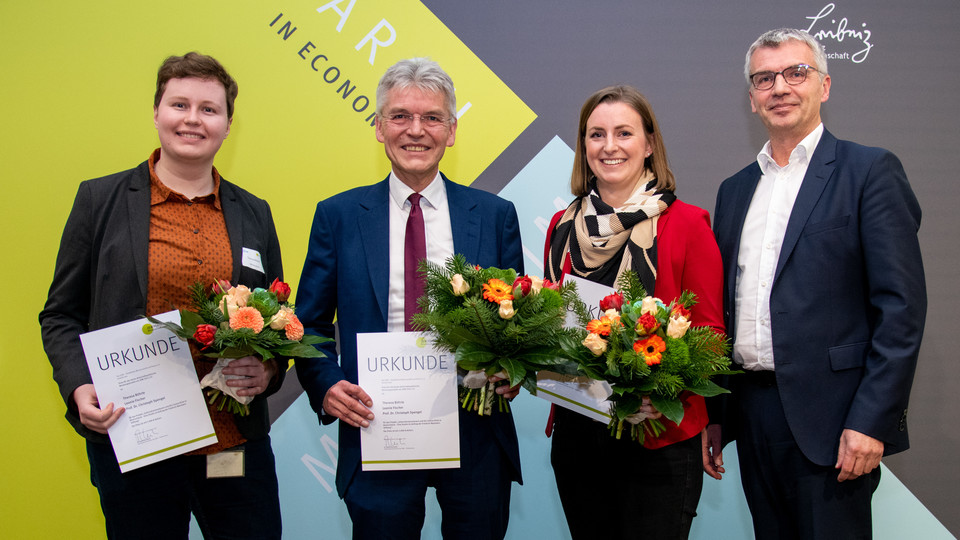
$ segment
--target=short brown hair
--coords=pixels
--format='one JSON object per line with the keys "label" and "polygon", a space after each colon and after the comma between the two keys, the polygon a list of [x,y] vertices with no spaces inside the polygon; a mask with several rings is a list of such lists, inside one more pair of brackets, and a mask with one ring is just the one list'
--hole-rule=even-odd
{"label": "short brown hair", "polygon": [[589,167],[586,156],[585,143],[588,118],[600,103],[624,103],[633,108],[641,117],[645,134],[652,142],[653,150],[651,154],[645,161],[645,168],[651,170],[657,180],[656,189],[673,191],[675,187],[675,178],[669,166],[659,126],[651,106],[645,97],[634,87],[627,85],[617,85],[604,88],[591,95],[581,108],[574,163],[571,178],[571,191],[574,196],[581,197],[589,193],[590,180],[596,175]]}
{"label": "short brown hair", "polygon": [[219,62],[212,57],[195,52],[189,52],[182,56],[171,56],[165,59],[158,71],[154,107],[158,107],[167,84],[170,79],[181,78],[195,78],[209,80],[215,80],[221,83],[225,90],[228,118],[232,119],[235,100],[238,94],[238,86],[236,82]]}

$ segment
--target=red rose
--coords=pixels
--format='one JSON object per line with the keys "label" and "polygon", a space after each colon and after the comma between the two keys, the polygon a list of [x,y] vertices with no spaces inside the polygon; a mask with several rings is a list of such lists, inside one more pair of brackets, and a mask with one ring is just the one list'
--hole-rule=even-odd
{"label": "red rose", "polygon": [[210,295],[215,295],[225,293],[233,287],[229,281],[221,279],[214,282],[210,287]]}
{"label": "red rose", "polygon": [[207,348],[214,342],[214,338],[217,330],[216,326],[208,324],[200,324],[197,328],[193,336],[195,340],[203,345],[203,348]]}
{"label": "red rose", "polygon": [[600,310],[605,312],[610,309],[620,311],[624,302],[623,294],[618,292],[609,295],[605,297],[600,301],[599,306]]}
{"label": "red rose", "polygon": [[513,284],[514,289],[520,287],[522,295],[525,296],[529,294],[532,286],[532,281],[529,276],[523,275],[525,276],[518,276],[515,280]]}
{"label": "red rose", "polygon": [[545,288],[551,289],[557,291],[559,291],[560,287],[560,283],[558,282],[552,282],[548,279],[544,277],[542,286]]}
{"label": "red rose", "polygon": [[287,301],[291,293],[290,286],[284,282],[280,282],[278,278],[275,278],[271,284],[268,290],[276,294],[278,301],[282,303]]}
{"label": "red rose", "polygon": [[637,320],[636,330],[637,334],[642,336],[651,334],[657,330],[660,325],[654,316],[648,313],[643,315]]}
{"label": "red rose", "polygon": [[680,304],[674,304],[672,307],[672,314],[677,314],[689,320],[691,317],[691,311]]}

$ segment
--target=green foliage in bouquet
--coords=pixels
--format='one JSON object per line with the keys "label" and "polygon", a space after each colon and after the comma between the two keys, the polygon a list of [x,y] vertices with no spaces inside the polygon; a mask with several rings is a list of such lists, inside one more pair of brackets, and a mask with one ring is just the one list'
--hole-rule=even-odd
{"label": "green foliage in bouquet", "polygon": [[627,421],[630,425],[630,437],[642,443],[647,433],[657,437],[665,428],[659,419],[646,419],[638,424],[629,421],[629,417],[640,410],[644,396],[649,397],[651,403],[668,420],[679,425],[685,413],[679,395],[685,391],[709,397],[728,392],[709,379],[717,375],[740,373],[730,370],[729,347],[726,336],[708,327],[690,327],[691,310],[696,303],[695,295],[687,290],[667,306],[657,298],[648,297],[636,273],[627,271],[617,281],[618,292],[605,297],[600,303],[603,315],[586,323],[576,334],[563,336],[561,342],[565,355],[578,364],[581,373],[595,379],[607,381],[613,387],[610,432],[619,439]]}
{"label": "green foliage in bouquet", "polygon": [[[186,341],[194,341],[206,357],[221,359],[232,359],[258,355],[263,362],[270,359],[315,358],[326,356],[313,345],[332,340],[314,335],[305,335],[303,326],[294,313],[294,306],[286,302],[290,292],[290,286],[276,279],[268,289],[258,288],[251,290],[244,286],[232,287],[228,282],[219,281],[208,287],[197,281],[189,289],[193,310],[180,310],[180,325],[146,317],[153,324],[167,329]],[[243,415],[249,414],[249,407],[222,392],[225,388],[210,386],[207,391],[209,401],[221,410],[226,407],[232,412]],[[219,361],[212,374],[218,374],[223,367]],[[287,365],[281,364],[278,369],[285,369]]]}
{"label": "green foliage in bouquet", "polygon": [[[532,276],[518,276],[513,269],[483,268],[468,264],[464,256],[457,254],[441,266],[423,260],[420,269],[426,280],[425,294],[419,302],[421,312],[412,318],[414,328],[431,332],[437,347],[454,353],[459,367],[469,371],[482,371],[489,375],[505,373],[511,387],[520,384],[532,393],[536,393],[536,372],[541,369],[575,374],[575,367],[561,355],[559,342],[568,307],[577,298],[573,285],[562,287]],[[480,405],[466,402],[477,395],[462,396],[466,407]]]}
{"label": "green foliage in bouquet", "polygon": [[[261,288],[254,289],[246,300],[246,307],[255,308],[264,320],[264,325],[257,327],[232,328],[222,306],[224,298],[230,289],[211,292],[201,283],[197,282],[190,287],[191,301],[195,311],[181,310],[181,326],[160,322],[148,317],[151,322],[165,327],[185,340],[195,339],[201,346],[205,356],[212,358],[241,358],[247,356],[259,356],[264,361],[274,358],[318,358],[326,356],[312,345],[332,340],[314,335],[304,335],[299,321],[293,315],[288,322],[277,330],[268,324],[284,308],[291,310],[292,315],[293,306],[285,302],[279,302],[275,293]],[[197,338],[197,332],[204,324],[216,327],[212,341]]]}

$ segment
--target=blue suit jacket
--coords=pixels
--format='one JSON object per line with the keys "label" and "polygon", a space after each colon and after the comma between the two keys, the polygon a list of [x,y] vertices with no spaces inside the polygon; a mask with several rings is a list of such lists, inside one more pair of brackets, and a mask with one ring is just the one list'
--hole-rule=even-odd
{"label": "blue suit jacket", "polygon": [[[817,464],[829,466],[836,462],[840,433],[847,427],[883,441],[888,455],[909,447],[906,424],[907,405],[922,335],[926,308],[925,282],[917,233],[922,213],[899,160],[888,151],[839,140],[825,130],[810,162],[789,219],[771,290],[770,308],[776,378],[788,425],[804,455]],[[755,162],[721,184],[717,199],[714,226],[725,268],[725,318],[729,335],[736,336],[735,306],[738,257],[742,227],[762,170]],[[727,437],[736,437],[737,423],[731,414],[722,419]],[[729,382],[736,389],[736,375]]]}
{"label": "blue suit jacket", "polygon": [[[332,338],[335,334],[334,317],[337,321],[341,361],[338,366],[336,349],[332,342],[323,345],[326,359],[299,361],[295,364],[298,377],[322,423],[331,423],[335,418],[322,412],[323,398],[331,386],[344,379],[356,384],[358,379],[356,337],[358,333],[387,331],[389,272],[389,197],[388,180],[373,185],[352,189],[320,202],[317,206],[297,296],[297,313],[307,332]],[[443,177],[448,199],[455,253],[463,254],[471,264],[515,269],[522,274],[522,252],[517,215],[513,204],[489,193],[456,184]],[[486,431],[472,428],[480,420],[487,421],[514,468],[514,479],[520,481],[519,449],[512,416],[504,413],[481,419],[475,414],[461,415],[460,431],[461,449],[489,443]],[[360,465],[359,429],[340,421],[339,454],[336,484],[342,498]]]}

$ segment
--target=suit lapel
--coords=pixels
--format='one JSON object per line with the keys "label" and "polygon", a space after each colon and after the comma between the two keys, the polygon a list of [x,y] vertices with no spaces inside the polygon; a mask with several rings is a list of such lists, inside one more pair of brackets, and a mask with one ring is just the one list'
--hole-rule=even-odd
{"label": "suit lapel", "polygon": [[833,163],[835,159],[837,139],[825,129],[819,143],[812,156],[790,215],[782,244],[774,280],[774,284],[779,277],[795,246],[811,213],[822,195],[823,191],[835,169]]}
{"label": "suit lapel", "polygon": [[357,218],[358,227],[373,290],[384,321],[387,320],[389,285],[389,193],[388,179],[369,187],[367,192],[360,202]]}
{"label": "suit lapel", "polygon": [[450,181],[442,175],[447,194],[454,245],[454,252],[464,255],[469,263],[477,264],[479,256],[480,231],[482,218],[475,200],[469,197],[469,191],[461,186]]}
{"label": "suit lapel", "polygon": [[150,213],[150,199],[151,195],[149,169],[147,162],[143,162],[131,182],[127,199],[128,220],[134,267],[140,289],[145,300],[147,295],[149,264],[149,235]]}
{"label": "suit lapel", "polygon": [[[737,190],[731,194],[733,201],[733,218],[730,222],[734,230],[726,232],[725,238],[729,238],[734,243],[731,255],[726,259],[727,263],[725,270],[728,276],[736,276],[742,231],[747,213],[762,172],[755,161],[752,166],[745,172],[746,178],[742,181],[735,184]],[[726,284],[728,298],[735,298],[736,279],[728,279]]]}
{"label": "suit lapel", "polygon": [[232,253],[232,282],[237,284],[241,282],[243,237],[243,220],[237,207],[236,202],[236,195],[233,191],[232,186],[221,177],[220,186],[220,202],[229,239]]}

